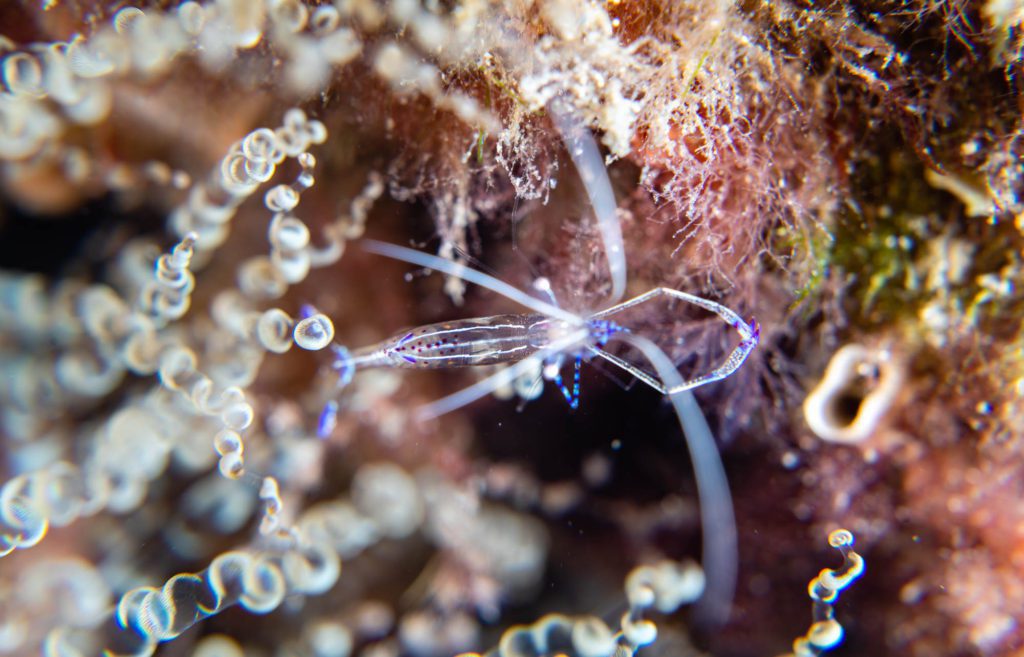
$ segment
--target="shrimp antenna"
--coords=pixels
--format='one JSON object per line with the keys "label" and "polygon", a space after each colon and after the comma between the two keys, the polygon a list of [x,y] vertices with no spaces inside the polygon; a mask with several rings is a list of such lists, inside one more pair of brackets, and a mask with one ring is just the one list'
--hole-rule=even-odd
{"label": "shrimp antenna", "polygon": [[612,284],[611,303],[617,302],[624,296],[626,287],[626,261],[621,227],[617,214],[617,205],[607,172],[599,151],[591,133],[563,99],[559,97],[551,101],[548,107],[555,126],[558,130],[581,179],[594,212],[603,243]]}
{"label": "shrimp antenna", "polygon": [[[697,605],[697,612],[710,625],[720,626],[728,620],[737,580],[738,556],[736,524],[729,485],[711,430],[692,393],[684,389],[668,393],[682,428],[693,465],[699,498],[702,533],[702,560],[707,582],[706,590]],[[642,352],[655,369],[667,389],[671,390],[683,387],[682,378],[669,358],[660,348],[648,339],[634,334],[621,333],[614,336],[628,342]]]}
{"label": "shrimp antenna", "polygon": [[362,248],[369,252],[428,268],[453,276],[488,289],[538,313],[576,325],[584,324],[583,318],[529,295],[506,283],[472,268],[432,255],[420,252],[409,248],[378,241],[366,239],[362,241]]}

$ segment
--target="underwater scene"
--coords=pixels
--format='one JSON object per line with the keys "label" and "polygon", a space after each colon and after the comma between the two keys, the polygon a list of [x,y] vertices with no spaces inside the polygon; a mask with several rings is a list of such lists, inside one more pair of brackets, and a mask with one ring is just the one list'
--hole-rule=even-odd
{"label": "underwater scene", "polygon": [[0,657],[937,657],[1024,656],[1024,3],[1017,0],[11,0],[0,4]]}

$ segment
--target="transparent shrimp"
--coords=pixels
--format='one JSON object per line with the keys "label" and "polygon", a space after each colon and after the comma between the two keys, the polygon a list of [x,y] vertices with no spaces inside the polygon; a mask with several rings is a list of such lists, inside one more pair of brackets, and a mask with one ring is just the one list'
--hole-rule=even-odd
{"label": "transparent shrimp", "polygon": [[[587,322],[585,326],[540,314],[507,314],[456,320],[422,326],[397,334],[374,345],[351,351],[339,345],[331,345],[336,357],[332,367],[338,374],[338,387],[345,387],[358,369],[381,367],[405,369],[444,369],[476,366],[523,363],[532,366],[531,358],[541,358],[571,407],[578,407],[580,362],[578,357],[571,392],[561,379],[561,355],[568,350],[585,345],[587,349],[601,349],[614,334],[627,330],[612,322],[600,319]],[[417,411],[418,419],[428,419],[446,413],[490,392],[504,383],[500,382],[491,387],[471,388]],[[324,435],[334,427],[338,404],[332,399],[321,416],[319,432]],[[508,374],[502,374],[502,380],[507,382]]]}
{"label": "transparent shrimp", "polygon": [[[661,286],[631,299],[586,316],[574,314],[473,269],[427,254],[393,244],[364,240],[364,250],[429,268],[480,285],[524,306],[534,313],[490,316],[428,325],[396,335],[378,344],[352,352],[336,344],[334,369],[338,372],[340,387],[348,384],[357,369],[368,367],[390,367],[432,369],[506,363],[510,366],[470,386],[417,410],[418,420],[440,416],[491,393],[534,368],[538,358],[544,365],[545,376],[554,380],[573,409],[578,403],[580,362],[585,355],[599,356],[669,397],[683,429],[696,474],[703,531],[704,568],[709,582],[697,611],[710,624],[721,625],[727,620],[737,577],[737,535],[728,483],[712,434],[690,390],[727,377],[736,371],[759,343],[760,329],[755,319],[748,323],[729,307],[703,298]],[[721,365],[710,372],[684,381],[664,352],[653,343],[606,318],[661,296],[692,303],[719,316],[740,335],[740,342]],[[623,339],[640,351],[656,370],[658,379],[603,348],[611,339]],[[321,416],[319,431],[325,436],[333,426],[338,409],[337,401],[330,401]],[[572,391],[562,381],[560,371],[566,355],[576,357]]]}
{"label": "transparent shrimp", "polygon": [[[480,272],[441,258],[396,245],[367,240],[362,244],[365,250],[439,271],[485,287],[536,312],[532,314],[510,314],[458,320],[428,325],[398,334],[375,345],[352,351],[339,345],[333,346],[336,356],[333,368],[339,375],[339,386],[347,385],[356,370],[375,367],[411,369],[435,369],[500,364],[514,364],[471,386],[419,409],[418,419],[428,419],[452,411],[494,391],[533,367],[533,362],[520,365],[530,358],[543,360],[545,373],[557,384],[572,408],[578,407],[580,364],[584,356],[597,355],[662,393],[670,395],[726,378],[739,368],[759,342],[759,328],[756,321],[748,323],[726,306],[694,295],[667,288],[658,288],[585,317],[569,312]],[[606,318],[662,295],[694,304],[718,315],[740,334],[741,341],[722,365],[710,372],[689,380],[667,385],[629,362],[604,350],[607,341],[629,330]],[[331,401],[321,417],[320,434],[329,433],[334,424],[338,403]],[[566,355],[576,358],[572,390],[561,379],[560,370]]]}
{"label": "transparent shrimp", "polygon": [[626,286],[626,259],[621,226],[618,218],[615,198],[603,159],[592,135],[564,98],[556,97],[547,106],[554,125],[558,131],[579,175],[591,205],[604,246],[611,285],[610,302],[615,303],[623,298]]}

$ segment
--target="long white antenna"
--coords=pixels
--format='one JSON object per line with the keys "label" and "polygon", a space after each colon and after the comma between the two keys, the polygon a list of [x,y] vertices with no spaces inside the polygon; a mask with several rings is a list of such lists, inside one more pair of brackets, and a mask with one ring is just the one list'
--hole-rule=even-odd
{"label": "long white antenna", "polygon": [[616,303],[624,296],[626,285],[626,261],[621,227],[617,213],[617,205],[604,162],[591,133],[562,99],[557,97],[548,104],[549,111],[583,183],[594,212],[602,238],[612,284],[610,303]]}
{"label": "long white antenna", "polygon": [[567,322],[573,325],[581,325],[586,322],[579,316],[529,295],[506,283],[472,268],[454,263],[445,259],[404,247],[374,240],[364,239],[361,243],[364,250],[394,259],[429,268],[464,280],[488,289],[538,313]]}
{"label": "long white antenna", "polygon": [[[728,619],[736,587],[738,564],[737,531],[729,484],[713,436],[704,416],[691,392],[686,390],[668,394],[682,427],[692,462],[699,495],[702,530],[702,562],[707,581],[705,591],[698,604],[698,610],[710,624],[723,625]],[[624,333],[616,335],[641,351],[654,367],[666,388],[670,389],[682,386],[682,378],[667,355],[649,339],[633,334]]]}

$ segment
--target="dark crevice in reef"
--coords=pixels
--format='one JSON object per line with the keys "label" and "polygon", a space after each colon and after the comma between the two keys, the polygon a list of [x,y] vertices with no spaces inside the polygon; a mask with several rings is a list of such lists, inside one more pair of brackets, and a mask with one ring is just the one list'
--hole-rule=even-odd
{"label": "dark crevice in reef", "polygon": [[89,201],[59,216],[39,216],[9,200],[0,205],[0,268],[22,272],[43,274],[54,279],[70,276],[81,276],[91,281],[105,274],[104,268],[130,238],[142,235],[154,235],[162,231],[165,217],[161,211],[154,208],[141,207],[128,211],[123,209],[114,195],[109,194]]}

